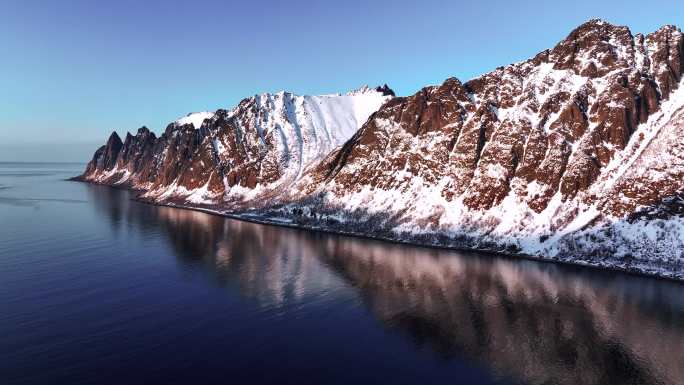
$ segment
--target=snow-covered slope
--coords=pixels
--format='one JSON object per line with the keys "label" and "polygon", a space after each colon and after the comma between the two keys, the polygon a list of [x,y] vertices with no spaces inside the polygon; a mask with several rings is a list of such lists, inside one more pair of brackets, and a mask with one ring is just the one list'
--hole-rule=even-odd
{"label": "snow-covered slope", "polygon": [[202,125],[205,119],[211,119],[215,114],[211,112],[204,111],[200,112],[191,113],[175,121],[175,124],[180,126],[188,124],[192,125],[194,128],[199,129]]}
{"label": "snow-covered slope", "polygon": [[[240,103],[238,107],[228,113],[226,119],[234,119],[236,132],[241,136],[255,134],[254,140],[266,145],[268,151],[261,160],[264,164],[254,181],[242,180],[237,188],[227,189],[227,196],[241,196],[247,194],[252,198],[264,190],[269,191],[281,189],[301,176],[305,169],[321,160],[333,150],[348,140],[368,118],[377,109],[392,96],[364,86],[360,89],[344,94],[312,96],[300,96],[282,91],[276,94],[261,94]],[[214,138],[214,144],[219,160],[229,162],[234,155],[230,145],[236,140],[232,135],[223,135],[219,129]],[[239,187],[249,187],[249,193]]]}

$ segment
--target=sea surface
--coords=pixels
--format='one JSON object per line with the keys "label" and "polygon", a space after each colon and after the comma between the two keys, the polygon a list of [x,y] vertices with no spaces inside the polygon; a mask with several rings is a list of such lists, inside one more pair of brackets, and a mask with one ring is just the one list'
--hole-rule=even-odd
{"label": "sea surface", "polygon": [[81,172],[82,164],[0,163],[0,384],[364,384],[684,384],[684,284],[599,270],[469,253],[409,246],[237,221],[194,211],[154,206],[136,202],[129,191],[64,180]]}

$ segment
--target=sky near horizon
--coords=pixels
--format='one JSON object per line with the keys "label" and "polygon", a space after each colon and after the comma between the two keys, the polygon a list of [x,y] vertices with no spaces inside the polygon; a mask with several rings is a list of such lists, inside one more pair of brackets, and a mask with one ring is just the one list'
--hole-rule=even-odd
{"label": "sky near horizon", "polygon": [[452,75],[464,81],[502,65],[522,60],[556,44],[578,25],[591,18],[602,18],[612,23],[629,26],[633,33],[648,33],[667,23],[684,27],[684,10],[679,1],[575,1],[562,3],[551,1],[356,1],[218,1],[176,1],[0,0],[0,161],[86,161],[113,129],[122,134],[145,125],[159,134],[167,123],[190,112],[232,107],[243,98],[258,93],[286,90],[300,94],[345,92],[365,84],[373,86],[386,83],[400,95],[411,95],[425,85],[438,84]]}

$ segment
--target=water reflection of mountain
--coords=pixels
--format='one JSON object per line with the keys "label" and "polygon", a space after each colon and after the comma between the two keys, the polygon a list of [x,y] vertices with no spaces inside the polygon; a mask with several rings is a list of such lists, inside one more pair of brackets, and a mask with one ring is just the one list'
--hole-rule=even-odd
{"label": "water reflection of mountain", "polygon": [[290,230],[286,235],[281,228],[231,220],[195,211],[150,205],[132,201],[128,191],[93,185],[91,189],[91,199],[100,211],[106,213],[115,232],[121,231],[132,226],[137,227],[140,231],[163,236],[182,264],[210,267],[211,274],[220,282],[238,284],[243,295],[256,298],[266,306],[278,305],[288,300],[301,298],[310,293],[314,295],[323,291],[328,291],[339,278],[335,279],[317,257],[317,253],[310,247],[318,244],[310,242],[310,237],[292,237],[296,232],[300,235],[310,234],[303,231]]}
{"label": "water reflection of mountain", "polygon": [[268,303],[281,302],[329,289],[340,278],[357,288],[368,307],[386,327],[403,332],[418,345],[430,347],[446,357],[457,356],[489,365],[497,372],[534,384],[684,384],[684,343],[684,288],[681,284],[533,262],[461,255],[441,250],[415,248],[366,240],[333,236],[235,221],[191,211],[157,207],[130,202],[125,192],[98,188],[93,200],[109,214],[113,224],[133,225],[163,234],[181,261],[206,265],[222,280],[237,282],[244,294]]}

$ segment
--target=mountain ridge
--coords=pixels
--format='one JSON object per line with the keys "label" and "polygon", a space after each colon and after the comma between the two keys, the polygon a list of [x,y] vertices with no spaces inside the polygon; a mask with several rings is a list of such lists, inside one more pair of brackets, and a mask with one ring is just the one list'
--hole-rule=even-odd
{"label": "mountain ridge", "polygon": [[[186,125],[167,127],[167,139],[175,132],[184,132],[185,142],[166,143],[157,152],[187,165],[166,175],[149,173],[154,160],[127,155],[118,157],[117,165],[111,166],[119,145],[115,138],[97,152],[81,179],[104,184],[129,184],[126,174],[115,179],[101,170],[126,168],[136,179],[130,186],[143,190],[141,198],[158,203],[196,206],[228,213],[327,229],[376,235],[424,244],[452,247],[480,248],[683,278],[679,248],[684,245],[684,222],[676,210],[668,218],[624,220],[681,194],[684,175],[684,149],[679,138],[684,129],[684,89],[681,85],[684,62],[684,38],[678,28],[667,25],[648,35],[632,34],[628,28],[593,19],[577,27],[554,47],[541,52],[530,59],[501,67],[466,82],[451,77],[440,85],[426,87],[408,97],[392,97],[379,88],[374,91],[385,99],[365,111],[366,120],[333,141],[337,146],[314,146],[306,152],[290,146],[266,142],[263,125],[248,125],[241,130],[220,121],[231,119],[220,110],[197,130]],[[288,116],[291,107],[276,108],[275,101],[267,98],[263,107],[256,99],[244,99],[233,111],[240,111],[241,122],[256,122],[275,109]],[[251,139],[230,138],[220,150],[215,144],[193,143],[191,132],[230,132],[251,135]],[[140,139],[132,153],[144,153],[150,144]],[[300,160],[294,168],[283,167],[293,155]],[[259,158],[259,166],[249,162],[249,156]],[[636,229],[649,229],[644,237]]]}

